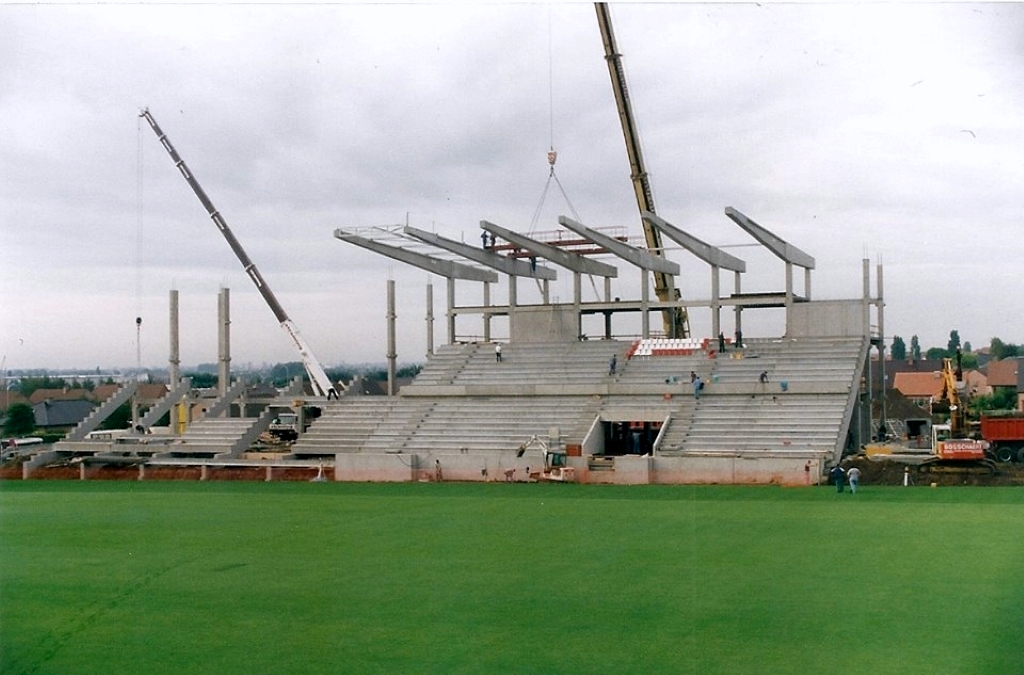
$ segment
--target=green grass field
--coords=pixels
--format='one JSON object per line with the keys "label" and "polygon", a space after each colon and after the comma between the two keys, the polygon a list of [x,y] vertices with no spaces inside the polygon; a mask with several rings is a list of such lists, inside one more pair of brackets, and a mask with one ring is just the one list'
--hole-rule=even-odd
{"label": "green grass field", "polygon": [[725,487],[622,487],[537,484],[398,484],[5,481],[0,487],[0,673],[13,674],[214,673],[219,675],[281,673],[749,674],[795,673],[1006,674],[1024,672],[1024,490],[1012,488],[865,488],[856,497],[827,488]]}

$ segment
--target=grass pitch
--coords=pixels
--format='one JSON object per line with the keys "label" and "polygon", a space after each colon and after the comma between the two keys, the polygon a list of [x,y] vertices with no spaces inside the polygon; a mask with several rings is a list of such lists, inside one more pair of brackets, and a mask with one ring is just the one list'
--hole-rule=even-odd
{"label": "grass pitch", "polygon": [[429,484],[237,483],[7,481],[0,484],[0,673],[215,673],[219,675],[270,673],[533,673],[752,674],[793,673],[1007,674],[1024,672],[1024,542],[1024,490],[1017,488],[865,488],[855,496],[825,488]]}

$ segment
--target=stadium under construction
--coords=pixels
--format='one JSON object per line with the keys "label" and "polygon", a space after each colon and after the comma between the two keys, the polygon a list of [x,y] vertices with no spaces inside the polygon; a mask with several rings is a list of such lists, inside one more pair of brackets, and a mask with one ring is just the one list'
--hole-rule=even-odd
{"label": "stadium under construction", "polygon": [[[700,241],[650,212],[643,217],[709,268],[713,293],[707,300],[651,299],[647,283],[653,271],[676,275],[680,267],[668,258],[563,217],[562,231],[541,241],[482,220],[483,246],[471,246],[409,227],[334,231],[335,238],[441,276],[447,282],[446,342],[435,348],[428,337],[428,359],[414,381],[394,390],[394,284],[387,282],[389,396],[366,396],[340,382],[326,392],[300,377],[281,391],[252,386],[231,376],[229,290],[221,289],[220,386],[215,392],[200,392],[178,374],[177,291],[170,292],[170,382],[160,399],[141,401],[128,383],[59,442],[22,465],[25,477],[51,465],[75,465],[82,479],[114,469],[144,478],[171,474],[211,478],[224,471],[268,479],[298,475],[346,481],[503,481],[566,480],[587,483],[642,484],[715,483],[816,483],[847,448],[857,448],[870,437],[872,427],[865,374],[873,345],[883,350],[882,266],[872,293],[870,264],[863,260],[862,297],[846,300],[812,300],[810,288],[815,259],[731,207],[724,213],[785,264],[784,282],[776,293],[740,293],[744,261]],[[553,302],[545,291],[536,303],[517,302],[517,281],[533,279],[542,290],[563,269],[573,276],[572,302]],[[743,315],[765,308],[783,309],[786,329],[782,335],[743,337]],[[700,311],[710,314],[711,334],[666,336],[677,317]],[[610,297],[609,280],[619,275],[619,264],[636,269],[641,279],[638,298]],[[134,428],[118,432],[97,432],[104,418],[128,401],[136,411]],[[457,305],[455,284],[482,284],[483,304]],[[603,278],[607,296],[585,302],[580,291],[584,275]],[[456,332],[456,318],[479,322],[478,339],[464,340]],[[640,333],[623,338],[615,330],[624,315],[640,318]],[[580,327],[591,314],[603,317],[604,336],[584,336]],[[492,288],[506,277],[508,302],[492,303]],[[734,272],[735,292],[719,292],[722,269]],[[492,323],[500,320],[509,334],[501,340],[491,337]],[[433,301],[428,291],[427,336],[432,335]],[[804,270],[803,289],[794,289],[794,267]],[[651,318],[662,316],[665,330],[651,330]],[[723,326],[723,311],[731,313],[730,326]]]}
{"label": "stadium under construction", "polygon": [[[223,472],[272,478],[316,471],[313,478],[346,481],[572,481],[588,483],[816,483],[848,448],[860,448],[873,430],[867,372],[873,345],[884,365],[882,268],[872,293],[870,264],[864,260],[861,296],[847,300],[813,300],[810,292],[814,258],[733,207],[724,214],[784,265],[784,281],[772,292],[742,293],[746,261],[703,241],[656,214],[607,4],[594,4],[645,238],[639,246],[623,233],[590,227],[575,218],[559,217],[557,230],[542,237],[481,220],[479,247],[407,226],[335,230],[333,237],[446,280],[445,343],[435,348],[432,284],[426,288],[427,361],[411,385],[395,388],[395,296],[393,280],[387,286],[388,395],[360,396],[358,388],[332,382],[237,239],[148,110],[141,112],[301,355],[309,379],[297,378],[283,390],[258,389],[231,377],[228,290],[221,289],[218,391],[199,392],[179,373],[177,295],[171,291],[170,382],[160,397],[144,401],[133,383],[123,387],[52,448],[22,465],[25,477],[51,464],[76,465],[81,478],[102,471],[137,472],[139,477],[180,474],[209,478]],[[683,298],[679,290],[680,264],[668,257],[667,239],[711,273],[706,299]],[[783,327],[773,335],[743,336],[744,315],[766,309],[784,313]],[[102,420],[130,400],[134,406],[132,429],[98,432]],[[549,291],[561,272],[571,276],[571,300],[564,302]],[[522,278],[537,284],[539,299],[521,300],[516,283]],[[456,284],[474,285],[475,304],[456,303]],[[618,296],[611,292],[621,267],[640,278],[638,286],[618,280]],[[692,335],[690,318],[701,311],[705,335]],[[504,277],[508,299],[497,303],[491,295]],[[721,290],[721,275],[733,272],[733,292]],[[584,300],[583,278],[593,283],[596,298]],[[457,331],[458,320],[478,323],[470,331]],[[803,289],[794,288],[797,270],[803,270]],[[660,329],[651,329],[651,317],[661,317]],[[723,312],[731,310],[730,326],[723,326]],[[548,156],[554,177],[554,150]]]}

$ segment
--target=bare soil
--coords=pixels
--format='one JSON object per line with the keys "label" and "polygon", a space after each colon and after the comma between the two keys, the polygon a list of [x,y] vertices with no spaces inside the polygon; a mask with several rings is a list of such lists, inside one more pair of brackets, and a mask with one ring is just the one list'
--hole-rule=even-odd
{"label": "bare soil", "polygon": [[916,466],[894,461],[872,461],[861,455],[843,459],[842,465],[847,471],[855,465],[861,470],[861,485],[903,485],[905,474],[909,483],[915,485],[929,485],[933,483],[940,486],[1017,486],[1024,485],[1024,464],[1012,463],[988,465],[971,463],[929,464]]}

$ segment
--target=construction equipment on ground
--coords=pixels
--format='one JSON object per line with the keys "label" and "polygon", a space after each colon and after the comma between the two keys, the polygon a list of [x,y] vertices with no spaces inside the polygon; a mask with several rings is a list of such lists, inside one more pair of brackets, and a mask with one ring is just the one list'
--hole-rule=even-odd
{"label": "construction equipment on ground", "polygon": [[1000,462],[1024,462],[1024,412],[1018,411],[997,412],[991,411],[980,416],[980,433],[983,439],[990,444],[989,453]]}
{"label": "construction equipment on ground", "polygon": [[866,456],[875,460],[892,460],[910,464],[947,463],[979,463],[992,466],[991,460],[988,456],[989,442],[968,437],[966,425],[966,403],[961,393],[965,388],[962,376],[961,355],[958,350],[955,368],[951,358],[943,358],[943,368],[940,374],[942,385],[940,396],[933,404],[933,414],[943,414],[948,412],[949,423],[931,425],[931,447],[923,447],[919,444],[911,444],[904,439],[867,444],[864,448]]}
{"label": "construction equipment on ground", "polygon": [[153,117],[147,107],[139,113],[149,124],[183,176],[222,234],[241,263],[244,269],[271,310],[296,347],[310,379],[314,395],[338,399],[339,391],[331,382],[324,369],[259,272],[255,265],[249,258],[221,215]]}
{"label": "construction equipment on ground", "polygon": [[538,481],[567,482],[576,482],[575,468],[567,466],[567,452],[559,450],[552,450],[538,435],[533,435],[517,449],[516,456],[521,457],[532,446],[540,446],[544,468],[540,471],[528,471],[528,479]]}
{"label": "construction equipment on ground", "polygon": [[[617,48],[607,3],[598,2],[595,6],[607,64],[625,141],[630,167],[630,174],[641,217],[645,212],[656,214],[652,190],[644,162],[637,128],[632,109],[621,58]],[[685,338],[690,336],[687,310],[681,303],[681,297],[671,274],[653,271],[655,292],[660,302],[679,303],[662,309],[666,336],[672,338]],[[642,224],[648,249],[654,254],[664,257],[661,233],[652,223],[642,218]]]}

